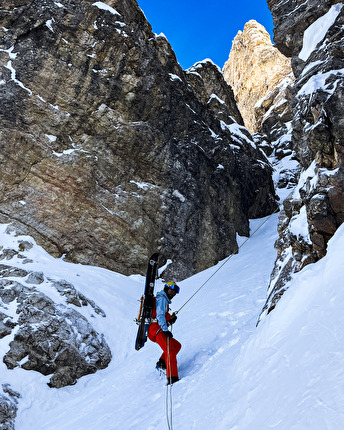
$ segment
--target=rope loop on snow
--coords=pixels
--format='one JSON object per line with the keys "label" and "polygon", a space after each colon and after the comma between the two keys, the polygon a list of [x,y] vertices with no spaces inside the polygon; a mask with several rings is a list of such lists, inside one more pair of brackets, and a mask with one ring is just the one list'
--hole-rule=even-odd
{"label": "rope loop on snow", "polygon": [[[207,283],[215,276],[217,272],[219,272],[224,265],[231,259],[234,254],[231,254],[213,273],[210,277],[206,279],[203,283],[189,298],[176,312],[175,310],[175,314],[177,314],[185,307],[187,303],[189,303],[198,292],[202,290]],[[245,245],[247,241],[251,239],[257,232],[273,215],[279,211],[279,207],[278,205],[274,212],[271,213],[256,229],[238,248],[238,252]]]}

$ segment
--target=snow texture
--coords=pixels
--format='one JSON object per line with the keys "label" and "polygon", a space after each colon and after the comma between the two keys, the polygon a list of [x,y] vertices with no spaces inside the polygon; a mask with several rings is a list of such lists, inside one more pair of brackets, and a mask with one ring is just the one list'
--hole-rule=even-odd
{"label": "snow texture", "polygon": [[328,79],[335,75],[342,78],[344,75],[344,67],[343,69],[333,70],[328,72],[322,73],[321,72],[311,76],[311,77],[302,87],[298,92],[296,97],[303,95],[308,95],[314,93],[318,90],[322,89],[322,90],[330,95],[334,93],[338,87],[332,83],[334,82],[326,83]]}
{"label": "snow texture", "polygon": [[333,25],[341,10],[343,6],[342,2],[332,6],[326,14],[319,18],[305,30],[303,40],[303,45],[302,49],[299,54],[299,58],[306,61],[319,43],[324,39],[329,28]]}
{"label": "snow texture", "polygon": [[[183,308],[173,329],[174,335],[183,345],[178,357],[181,381],[173,386],[173,420],[175,429],[264,430],[275,428],[279,430],[337,430],[344,427],[342,407],[344,400],[344,333],[342,329],[344,322],[344,292],[341,287],[344,271],[342,260],[344,252],[344,225],[340,228],[330,242],[327,256],[294,275],[291,285],[274,310],[256,327],[256,321],[266,296],[266,288],[275,257],[274,243],[278,216],[274,214],[211,279],[200,292]],[[71,264],[51,257],[30,238],[7,235],[3,224],[0,231],[1,246],[16,248],[19,240],[28,240],[35,245],[25,255],[33,261],[23,264],[23,259],[13,258],[10,264],[30,270],[43,271],[46,278],[64,278],[105,311],[107,318],[93,316],[92,322],[96,330],[103,333],[112,350],[114,358],[107,369],[81,378],[76,385],[56,390],[45,385],[49,377],[17,368],[9,370],[0,362],[2,383],[9,383],[21,396],[15,430],[48,430],[101,429],[152,430],[165,428],[165,381],[154,374],[154,365],[160,353],[158,346],[149,342],[138,352],[133,349],[137,327],[133,321],[138,311],[138,299],[143,291],[144,277],[137,275],[126,277],[101,268]],[[220,268],[219,264],[180,283],[181,292],[173,301],[173,310],[179,309],[198,287]],[[10,340],[7,336],[0,340],[0,351],[2,355],[7,351]],[[251,224],[252,232],[264,221],[255,219]],[[47,286],[43,283],[40,287],[47,294]],[[163,287],[159,281],[155,291]],[[239,244],[245,239],[239,237]]]}
{"label": "snow texture", "polygon": [[105,10],[109,12],[114,15],[120,15],[120,13],[115,10],[115,9],[108,5],[104,3],[99,1],[100,2],[97,2],[93,3],[93,6],[95,6],[102,10]]}
{"label": "snow texture", "polygon": [[175,74],[169,73],[170,80],[173,81],[178,81],[182,82],[182,80],[179,76]]}
{"label": "snow texture", "polygon": [[289,227],[288,226],[290,233],[291,233],[298,238],[304,238],[305,241],[310,244],[312,243],[310,239],[309,232],[308,222],[307,219],[306,206],[303,206],[300,211],[300,213],[296,215],[291,219]]}

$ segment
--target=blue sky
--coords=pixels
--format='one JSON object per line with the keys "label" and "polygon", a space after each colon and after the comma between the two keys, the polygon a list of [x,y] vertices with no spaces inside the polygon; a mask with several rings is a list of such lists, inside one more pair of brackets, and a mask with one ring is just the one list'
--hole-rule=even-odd
{"label": "blue sky", "polygon": [[156,0],[137,0],[139,5],[144,12],[155,33],[164,33],[172,46],[182,67],[185,69],[191,66],[196,62],[210,57],[221,69],[228,58],[233,40],[239,30],[243,30],[245,23],[251,19],[254,19],[264,26],[271,35],[273,27],[271,14],[268,8],[266,0]]}

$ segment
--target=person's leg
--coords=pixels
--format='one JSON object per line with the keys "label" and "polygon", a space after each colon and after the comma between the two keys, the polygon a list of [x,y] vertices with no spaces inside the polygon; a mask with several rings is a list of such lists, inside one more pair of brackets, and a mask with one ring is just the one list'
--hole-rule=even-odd
{"label": "person's leg", "polygon": [[181,344],[177,340],[173,338],[168,338],[161,330],[156,337],[156,341],[163,350],[163,357],[164,355],[167,370],[166,371],[166,375],[168,379],[171,377],[178,379],[178,373],[177,360],[176,356],[181,348]]}
{"label": "person's leg", "polygon": [[[152,342],[157,343],[156,334],[159,330],[160,327],[159,327],[157,323],[152,323],[150,326],[148,333],[148,337]],[[166,369],[165,353],[163,352],[156,364],[156,367],[164,369]]]}

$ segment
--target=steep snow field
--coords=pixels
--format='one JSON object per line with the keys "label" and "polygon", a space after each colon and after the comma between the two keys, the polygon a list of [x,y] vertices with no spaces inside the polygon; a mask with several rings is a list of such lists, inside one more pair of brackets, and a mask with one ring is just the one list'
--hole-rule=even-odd
{"label": "steep snow field", "polygon": [[[173,330],[174,335],[183,345],[178,357],[181,381],[173,385],[173,429],[178,430],[206,429],[227,430],[338,430],[344,427],[344,291],[343,287],[344,225],[340,228],[330,242],[328,255],[317,263],[309,266],[293,278],[291,286],[273,311],[256,327],[257,320],[265,299],[268,282],[276,254],[273,245],[277,236],[276,227],[278,215],[273,215],[241,249],[238,255],[234,255],[181,311]],[[159,347],[149,342],[138,352],[133,349],[137,327],[133,321],[137,314],[144,281],[142,276],[127,277],[99,268],[72,264],[51,257],[36,245],[28,252],[33,261],[24,268],[43,271],[46,277],[65,279],[104,309],[107,317],[96,316],[89,318],[96,329],[104,334],[113,354],[113,359],[108,368],[80,379],[76,385],[59,389],[51,389],[46,384],[48,377],[21,369],[9,370],[0,362],[1,383],[9,383],[22,394],[16,424],[16,430],[115,430],[153,430],[167,428],[165,410],[166,388],[164,379],[159,378],[154,368],[160,353]],[[173,300],[173,310],[179,309],[198,287],[218,269],[219,264],[180,283],[182,293]],[[17,238],[5,234],[2,226],[0,238],[2,244],[16,242]],[[0,340],[0,351],[2,355],[8,350],[9,336]],[[264,220],[253,220],[251,224],[251,232],[255,230]],[[41,290],[50,295],[49,288],[42,283]],[[163,285],[157,283],[156,292]],[[19,266],[22,262],[16,259],[15,264]]]}

